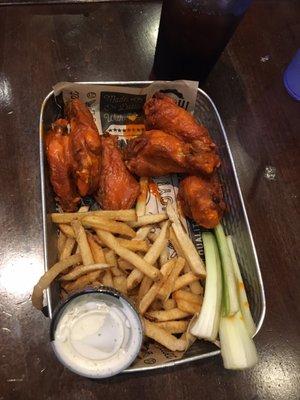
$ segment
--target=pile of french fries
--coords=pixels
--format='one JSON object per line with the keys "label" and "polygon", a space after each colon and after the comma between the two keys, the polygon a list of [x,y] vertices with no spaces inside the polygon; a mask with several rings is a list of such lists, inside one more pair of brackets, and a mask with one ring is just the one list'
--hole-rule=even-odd
{"label": "pile of french fries", "polygon": [[[194,339],[188,332],[189,323],[194,316],[200,312],[203,296],[203,288],[200,281],[205,277],[205,267],[193,243],[187,234],[176,211],[171,204],[167,205],[166,212],[153,215],[145,214],[145,183],[141,178],[141,194],[134,210],[90,211],[84,206],[77,213],[52,213],[52,221],[59,227],[58,246],[59,261],[45,273],[33,290],[32,301],[35,307],[42,309],[43,292],[54,279],[59,279],[62,297],[88,286],[99,287],[103,285],[113,287],[133,301],[142,317],[144,323],[145,335],[173,351],[184,351],[190,346]],[[175,250],[170,258],[170,247]]]}

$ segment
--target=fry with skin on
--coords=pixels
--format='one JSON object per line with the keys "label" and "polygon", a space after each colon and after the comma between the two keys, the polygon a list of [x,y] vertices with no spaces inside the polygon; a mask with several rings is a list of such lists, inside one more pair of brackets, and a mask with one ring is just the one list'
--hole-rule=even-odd
{"label": "fry with skin on", "polygon": [[153,214],[155,215],[149,214],[139,217],[137,221],[135,222],[130,222],[127,224],[133,228],[140,227],[152,224],[159,223],[167,219],[168,219],[168,217],[166,213],[161,213],[157,214]]}
{"label": "fry with skin on", "polygon": [[183,287],[187,286],[191,283],[199,280],[199,277],[191,272],[189,272],[185,274],[178,277],[173,288],[173,291],[176,291],[183,288]]}
{"label": "fry with skin on", "polygon": [[64,246],[60,255],[60,260],[66,259],[67,258],[71,255],[75,245],[75,239],[69,238],[67,238],[65,242]]}
{"label": "fry with skin on", "polygon": [[177,257],[179,258],[176,261],[176,263],[169,276],[160,289],[158,294],[158,298],[163,301],[167,300],[172,292],[176,281],[182,270],[185,264],[185,259],[181,257]]}
{"label": "fry with skin on", "polygon": [[186,312],[184,312],[178,308],[173,308],[175,309],[168,310],[156,311],[152,311],[148,312],[145,314],[147,318],[153,321],[168,321],[184,319],[190,316],[190,313]]}
{"label": "fry with skin on", "polygon": [[74,231],[78,245],[79,246],[81,255],[82,255],[83,265],[89,265],[94,264],[94,261],[90,247],[88,242],[86,233],[80,221],[76,220],[71,221],[71,225]]}
{"label": "fry with skin on", "polygon": [[172,203],[168,203],[166,208],[169,218],[172,222],[172,227],[181,249],[187,262],[194,273],[200,275],[201,277],[205,277],[206,273],[203,262],[200,257],[192,241],[184,230],[179,219],[179,218],[171,204]]}
{"label": "fry with skin on", "polygon": [[89,265],[83,266],[85,265],[81,265],[76,267],[70,272],[61,276],[59,281],[70,281],[75,280],[79,277],[88,273],[92,271],[99,270],[99,271],[110,268],[111,267],[107,264],[103,263],[99,263],[97,264]]}
{"label": "fry with skin on", "polygon": [[128,210],[101,210],[84,212],[64,213],[52,213],[51,216],[53,222],[56,223],[68,224],[75,219],[79,219],[83,218],[87,216],[97,216],[112,220],[127,222],[131,221],[132,222],[137,220],[136,212],[135,209],[130,209]]}
{"label": "fry with skin on", "polygon": [[115,238],[111,233],[96,229],[96,232],[98,237],[104,242],[106,246],[115,251],[119,256],[132,264],[144,274],[149,277],[155,281],[159,280],[161,276],[160,271],[152,265],[131,251],[119,245],[118,241]]}
{"label": "fry with skin on", "polygon": [[186,341],[182,339],[178,339],[174,336],[164,329],[151,322],[144,318],[145,335],[161,344],[167,348],[172,351],[184,351],[186,346]]}
{"label": "fry with skin on", "polygon": [[58,262],[54,265],[40,278],[38,282],[34,287],[31,300],[34,307],[41,310],[43,306],[42,302],[43,300],[43,292],[51,283],[58,275],[68,268],[82,261],[82,257],[81,254],[76,254]]}
{"label": "fry with skin on", "polygon": [[[169,223],[167,220],[163,225],[159,234],[157,238],[144,257],[145,261],[150,264],[154,264],[157,260],[158,259],[161,252],[166,245],[167,239],[166,239]],[[127,288],[130,289],[134,288],[141,281],[143,277],[143,275],[142,271],[134,269],[130,274],[127,279]]]}
{"label": "fry with skin on", "polygon": [[88,228],[99,229],[109,232],[133,238],[136,234],[135,231],[126,224],[123,222],[118,222],[107,219],[102,218],[102,217],[93,216],[89,216],[81,219],[81,221],[82,225]]}
{"label": "fry with skin on", "polygon": [[190,321],[182,320],[178,320],[180,321],[173,321],[159,322],[153,323],[156,325],[164,329],[170,333],[173,334],[177,334],[186,332],[187,329]]}
{"label": "fry with skin on", "polygon": [[146,204],[148,192],[148,178],[146,177],[141,177],[139,182],[140,186],[140,194],[137,199],[136,206],[136,212],[137,218],[141,217],[141,216],[145,215],[146,209]]}

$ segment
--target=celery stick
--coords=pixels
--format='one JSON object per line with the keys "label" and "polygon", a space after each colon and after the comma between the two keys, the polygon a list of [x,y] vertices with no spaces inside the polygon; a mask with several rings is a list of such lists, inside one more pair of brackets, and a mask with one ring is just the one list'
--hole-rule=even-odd
{"label": "celery stick", "polygon": [[257,363],[258,359],[256,348],[254,343],[248,332],[241,312],[239,311],[234,316],[228,317],[221,316],[220,323],[219,333],[221,348],[221,354],[223,359],[224,367],[227,369],[244,369],[253,367]]}
{"label": "celery stick", "polygon": [[215,341],[217,337],[219,326],[221,308],[222,288],[222,276],[220,259],[217,244],[214,235],[211,233],[203,233],[202,235],[206,264],[206,278],[204,298],[201,310],[199,315],[191,327],[190,332],[195,336],[199,338],[203,338],[210,341]]}
{"label": "celery stick", "polygon": [[256,327],[252,317],[243,281],[240,270],[235,253],[231,236],[227,236],[227,241],[233,265],[234,272],[237,282],[238,291],[238,295],[241,313],[242,313],[246,327],[249,333],[250,337],[253,337],[256,331]]}
{"label": "celery stick", "polygon": [[221,259],[222,270],[223,278],[223,312],[224,316],[233,316],[239,309],[239,304],[237,292],[236,281],[233,268],[232,261],[226,238],[223,228],[220,223],[214,230],[216,236]]}

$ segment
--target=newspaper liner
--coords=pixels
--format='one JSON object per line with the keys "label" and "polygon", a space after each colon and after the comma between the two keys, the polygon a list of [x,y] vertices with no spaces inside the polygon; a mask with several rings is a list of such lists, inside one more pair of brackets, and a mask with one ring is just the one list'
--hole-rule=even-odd
{"label": "newspaper liner", "polygon": [[[178,105],[193,113],[197,96],[198,82],[182,80],[176,81],[157,81],[147,85],[143,84],[139,87],[127,85],[60,82],[53,87],[55,96],[61,96],[64,103],[71,99],[78,98],[85,103],[92,113],[100,134],[108,133],[117,136],[121,147],[125,145],[128,139],[141,135],[145,130],[143,111],[143,105],[155,92],[160,91],[167,94],[175,100]],[[157,186],[159,195],[149,191],[146,210],[146,214],[154,214],[164,211],[167,202],[171,202],[176,208],[176,199],[180,177],[174,174],[152,179]],[[182,358],[184,352],[173,352],[155,342],[145,342],[139,355],[132,367],[153,366],[173,361]],[[203,248],[200,227],[194,223],[181,218],[199,253],[203,258]],[[83,198],[83,204],[88,204],[92,210],[99,207],[91,197]],[[169,247],[170,258],[175,256],[174,250]]]}

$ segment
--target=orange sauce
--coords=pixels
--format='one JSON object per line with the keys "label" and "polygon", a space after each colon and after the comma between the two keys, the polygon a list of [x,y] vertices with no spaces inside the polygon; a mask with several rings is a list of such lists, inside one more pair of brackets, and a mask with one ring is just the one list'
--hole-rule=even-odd
{"label": "orange sauce", "polygon": [[162,200],[158,187],[158,186],[154,181],[150,180],[149,181],[149,189],[150,193],[156,197],[161,203],[163,203]]}

